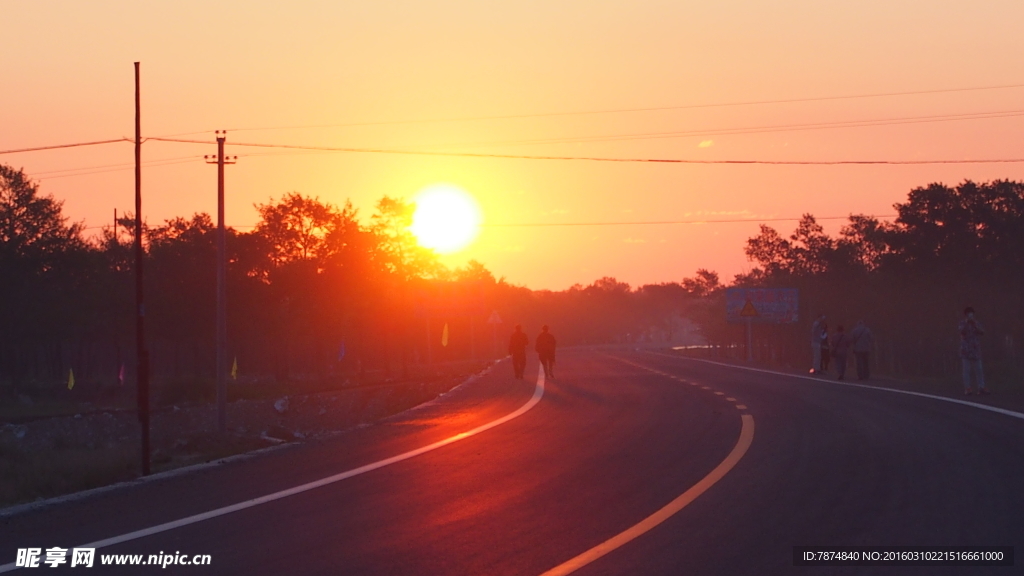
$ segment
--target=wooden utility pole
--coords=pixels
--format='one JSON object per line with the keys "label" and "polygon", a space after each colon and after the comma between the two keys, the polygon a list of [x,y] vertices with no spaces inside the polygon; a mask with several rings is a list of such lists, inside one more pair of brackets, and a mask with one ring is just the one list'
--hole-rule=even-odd
{"label": "wooden utility pole", "polygon": [[141,427],[141,445],[142,475],[150,475],[150,425],[149,402],[149,359],[145,341],[144,320],[145,313],[143,283],[143,265],[144,255],[142,241],[141,154],[140,62],[134,62],[135,74],[135,232],[134,243],[135,253],[136,299],[136,337],[137,359],[137,389],[138,415]]}
{"label": "wooden utility pole", "polygon": [[226,383],[227,361],[226,302],[226,241],[224,187],[224,165],[236,163],[238,157],[224,157],[224,146],[227,131],[217,130],[216,135],[218,150],[217,157],[203,156],[207,163],[216,163],[218,167],[218,202],[217,257],[216,286],[216,379],[217,423],[219,432],[226,433]]}

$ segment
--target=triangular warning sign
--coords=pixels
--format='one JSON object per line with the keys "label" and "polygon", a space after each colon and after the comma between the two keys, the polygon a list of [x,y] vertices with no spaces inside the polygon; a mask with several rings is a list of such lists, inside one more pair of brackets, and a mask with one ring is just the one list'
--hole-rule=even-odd
{"label": "triangular warning sign", "polygon": [[487,324],[495,325],[503,323],[503,322],[497,310],[493,310],[487,321]]}
{"label": "triangular warning sign", "polygon": [[749,298],[740,312],[740,317],[755,317],[759,315],[756,309]]}

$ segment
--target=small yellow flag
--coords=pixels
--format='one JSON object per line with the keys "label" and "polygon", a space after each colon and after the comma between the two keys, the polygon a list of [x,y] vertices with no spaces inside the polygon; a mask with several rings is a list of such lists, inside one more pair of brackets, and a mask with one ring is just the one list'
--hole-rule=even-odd
{"label": "small yellow flag", "polygon": [[69,377],[67,386],[68,390],[72,390],[75,384],[74,374],[72,369],[69,369]]}
{"label": "small yellow flag", "polygon": [[234,360],[231,372],[231,376],[233,380],[237,380],[238,367],[237,356],[234,359]]}
{"label": "small yellow flag", "polygon": [[443,347],[447,347],[449,338],[449,330],[448,325],[449,324],[445,323],[442,334],[441,343]]}

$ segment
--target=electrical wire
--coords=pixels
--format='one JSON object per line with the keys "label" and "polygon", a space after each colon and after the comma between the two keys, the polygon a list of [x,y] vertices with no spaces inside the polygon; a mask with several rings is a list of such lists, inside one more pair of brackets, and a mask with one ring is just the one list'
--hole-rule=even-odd
{"label": "electrical wire", "polygon": [[[1024,158],[1012,159],[971,159],[949,160],[908,160],[900,161],[878,160],[806,161],[740,160],[717,160],[646,158],[629,158],[574,156],[530,155],[406,150],[396,149],[332,147],[258,143],[246,143],[232,142],[233,146],[302,150],[426,156],[480,158],[539,160],[566,160],[629,163],[717,164],[726,165],[918,165],[951,164],[1012,163],[1024,163]],[[211,142],[199,140],[151,137],[150,140],[168,142],[198,144],[211,144]]]}
{"label": "electrical wire", "polygon": [[[245,127],[229,129],[234,132],[324,128],[414,124],[514,119],[567,116],[592,115],[659,111],[778,104],[875,98],[978,91],[1024,88],[1024,84],[1007,84],[990,86],[862,94],[800,98],[731,102],[727,103],[709,103],[654,107],[626,108],[580,111],[461,117],[384,121],[282,126],[254,127]],[[204,134],[213,130],[199,131],[164,135],[170,137]]]}
{"label": "electrical wire", "polygon": [[[528,223],[483,223],[480,227],[489,228],[509,228],[532,227],[542,228],[553,227],[582,227],[670,225],[705,224],[748,223],[802,221],[802,217],[784,217],[762,218],[687,220],[667,221],[614,221],[592,222]],[[832,220],[842,220],[850,218],[850,216],[825,216],[823,217],[814,217],[815,221]],[[258,225],[228,225],[225,227],[236,229],[246,228],[251,229]],[[869,218],[893,218],[899,216],[895,214],[888,215],[870,215]],[[86,230],[103,228],[106,226],[90,226],[82,229]]]}
{"label": "electrical wire", "polygon": [[[779,218],[761,218],[727,219],[661,221],[620,221],[553,223],[512,223],[482,224],[482,227],[500,228],[513,227],[582,227],[605,226],[660,225],[707,224],[732,223],[752,223],[798,221],[804,217],[781,217]],[[813,218],[817,221],[826,220],[840,220],[849,218],[849,216],[826,216]],[[898,215],[884,215],[874,216],[870,218],[892,218]]]}
{"label": "electrical wire", "polygon": [[493,146],[576,143],[674,138],[699,136],[736,135],[780,132],[882,126],[957,121],[1014,117],[1024,116],[1024,110],[970,113],[950,115],[942,115],[831,122],[716,129],[612,135],[569,137],[546,139],[436,144],[430,147],[453,146]]}
{"label": "electrical wire", "polygon": [[[32,173],[27,175],[34,180],[44,180],[102,173],[130,170],[134,168],[134,163],[123,163],[58,170]],[[199,160],[203,158],[200,156],[187,156],[185,157],[180,157],[161,159],[143,162],[141,166],[148,167],[155,167],[179,164]]]}
{"label": "electrical wire", "polygon": [[4,150],[0,151],[0,154],[7,154],[38,151],[68,148],[90,146],[107,144],[121,142],[132,142],[134,141],[127,138],[122,138],[118,139],[65,144],[18,149]]}

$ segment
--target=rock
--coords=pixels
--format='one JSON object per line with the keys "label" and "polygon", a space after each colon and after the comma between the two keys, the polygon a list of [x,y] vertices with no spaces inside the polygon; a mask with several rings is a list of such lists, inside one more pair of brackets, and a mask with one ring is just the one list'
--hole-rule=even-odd
{"label": "rock", "polygon": [[261,433],[260,438],[273,443],[278,444],[285,442],[285,441],[280,439],[269,436],[266,432],[262,432],[264,433]]}
{"label": "rock", "polygon": [[274,409],[280,414],[284,414],[288,410],[289,406],[289,401],[288,397],[284,397],[274,402]]}
{"label": "rock", "polygon": [[322,416],[326,414],[327,412],[326,408],[321,408],[319,411],[319,415]]}
{"label": "rock", "polygon": [[23,427],[18,427],[15,429],[14,436],[18,439],[20,439],[24,438],[27,432],[27,428]]}
{"label": "rock", "polygon": [[82,414],[78,413],[79,414],[75,414],[74,417],[76,419],[80,419],[82,418]]}

